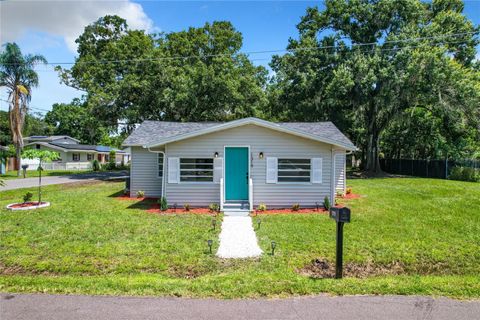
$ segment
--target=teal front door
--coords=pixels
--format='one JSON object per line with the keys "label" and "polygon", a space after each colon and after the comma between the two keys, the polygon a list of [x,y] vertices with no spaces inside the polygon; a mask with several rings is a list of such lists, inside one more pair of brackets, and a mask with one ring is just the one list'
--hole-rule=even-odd
{"label": "teal front door", "polygon": [[248,164],[249,162],[248,147],[226,147],[225,150],[225,201],[244,200],[248,200],[248,188],[249,168]]}

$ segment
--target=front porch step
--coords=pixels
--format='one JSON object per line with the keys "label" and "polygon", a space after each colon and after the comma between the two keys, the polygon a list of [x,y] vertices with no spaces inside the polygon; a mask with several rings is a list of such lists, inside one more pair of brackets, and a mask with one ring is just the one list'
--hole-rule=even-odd
{"label": "front porch step", "polygon": [[224,210],[249,210],[249,202],[245,201],[241,201],[243,202],[225,202],[223,205]]}

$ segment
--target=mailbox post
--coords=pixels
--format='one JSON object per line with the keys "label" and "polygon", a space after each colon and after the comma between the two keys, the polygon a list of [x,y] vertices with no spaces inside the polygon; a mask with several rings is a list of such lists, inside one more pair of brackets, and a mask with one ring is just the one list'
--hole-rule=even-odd
{"label": "mailbox post", "polygon": [[339,279],[342,278],[343,270],[343,229],[344,223],[350,223],[350,209],[345,207],[341,208],[337,207],[330,207],[330,216],[336,223],[336,271],[335,278]]}

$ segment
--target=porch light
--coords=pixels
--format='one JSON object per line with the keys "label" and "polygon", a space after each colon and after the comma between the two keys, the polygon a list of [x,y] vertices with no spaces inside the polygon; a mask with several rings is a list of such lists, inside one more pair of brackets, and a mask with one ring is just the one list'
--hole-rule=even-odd
{"label": "porch light", "polygon": [[209,239],[208,241],[207,239],[207,243],[209,247],[209,252],[211,255],[212,251],[212,248],[213,240]]}
{"label": "porch light", "polygon": [[218,152],[215,152],[214,155],[215,158],[218,158],[218,154],[219,156]]}
{"label": "porch light", "polygon": [[274,241],[271,242],[272,255],[274,255],[275,250],[276,246],[276,242]]}
{"label": "porch light", "polygon": [[265,153],[261,152],[259,154],[259,159],[263,159],[264,158],[264,154]]}

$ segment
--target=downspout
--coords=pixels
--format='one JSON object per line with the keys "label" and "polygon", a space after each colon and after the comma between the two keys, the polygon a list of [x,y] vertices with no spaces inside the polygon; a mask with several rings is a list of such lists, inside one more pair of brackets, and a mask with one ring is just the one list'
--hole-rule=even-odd
{"label": "downspout", "polygon": [[143,148],[147,148],[148,151],[152,153],[162,154],[163,155],[162,172],[162,182],[161,195],[162,199],[165,195],[165,174],[166,174],[165,170],[165,166],[166,156],[165,151],[155,151],[150,149],[150,147],[143,146],[145,147]]}

